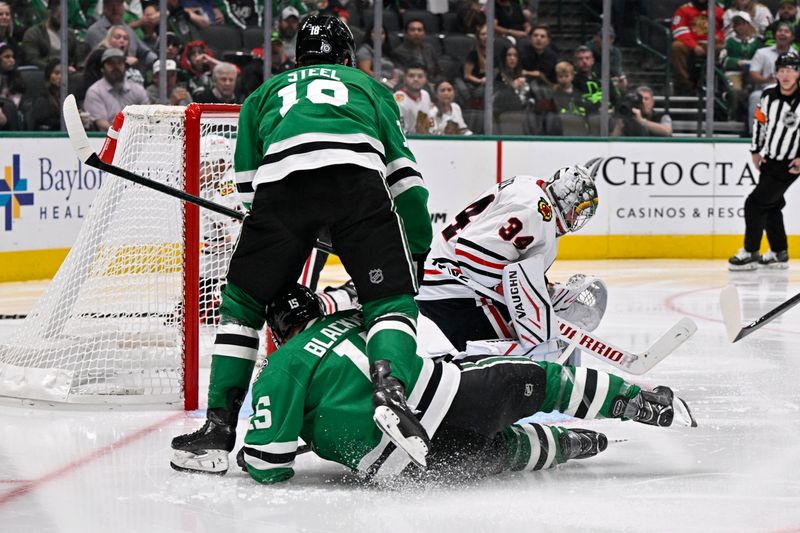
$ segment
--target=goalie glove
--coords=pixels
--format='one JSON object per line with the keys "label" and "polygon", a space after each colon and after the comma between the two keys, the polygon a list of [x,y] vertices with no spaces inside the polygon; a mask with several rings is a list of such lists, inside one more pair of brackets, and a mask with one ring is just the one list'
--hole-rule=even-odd
{"label": "goalie glove", "polygon": [[356,290],[352,280],[349,280],[341,286],[335,287],[327,287],[323,290],[316,293],[317,297],[321,302],[325,315],[329,315],[336,312],[354,309],[359,310],[361,306],[357,298]]}
{"label": "goalie glove", "polygon": [[588,331],[594,331],[598,326],[605,312],[607,304],[607,288],[601,279],[590,275],[576,274],[569,278],[566,285],[560,284],[554,284],[548,287],[556,314],[563,319],[573,323]]}

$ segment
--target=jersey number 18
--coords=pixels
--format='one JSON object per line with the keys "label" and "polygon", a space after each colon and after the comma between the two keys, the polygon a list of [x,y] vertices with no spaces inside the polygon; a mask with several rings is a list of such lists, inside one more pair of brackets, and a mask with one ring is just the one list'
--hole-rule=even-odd
{"label": "jersey number 18", "polygon": [[[347,103],[349,98],[348,89],[341,81],[320,78],[312,80],[306,87],[306,93],[305,98],[315,104],[327,104],[337,106],[341,106]],[[301,100],[298,98],[297,83],[291,83],[280,90],[278,94],[282,99],[282,106],[279,112],[283,117],[296,104]]]}

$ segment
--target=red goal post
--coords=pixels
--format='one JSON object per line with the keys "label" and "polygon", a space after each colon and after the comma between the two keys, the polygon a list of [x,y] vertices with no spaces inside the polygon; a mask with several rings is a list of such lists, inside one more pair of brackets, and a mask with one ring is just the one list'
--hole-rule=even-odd
{"label": "red goal post", "polygon": [[[12,336],[0,346],[0,396],[22,400],[88,404],[168,403],[192,410],[198,407],[199,357],[210,354],[224,274],[238,234],[238,223],[162,194],[116,178],[105,177],[72,250],[36,306]],[[239,204],[232,170],[239,105],[191,104],[186,107],[160,106],[128,106],[117,118],[99,155],[104,160],[127,170],[233,207]]]}

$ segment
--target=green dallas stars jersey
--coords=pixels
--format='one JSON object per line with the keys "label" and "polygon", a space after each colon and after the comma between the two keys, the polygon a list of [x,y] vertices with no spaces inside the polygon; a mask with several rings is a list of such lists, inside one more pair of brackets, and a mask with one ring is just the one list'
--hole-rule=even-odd
{"label": "green dallas stars jersey", "polygon": [[315,65],[284,72],[268,80],[246,99],[240,110],[235,159],[237,186],[243,202],[248,210],[258,184],[281,180],[294,171],[314,169],[333,165],[352,164],[377,171],[384,177],[404,224],[412,255],[427,251],[432,237],[427,202],[428,194],[402,131],[398,108],[389,90],[360,70],[342,65]]}
{"label": "green dallas stars jersey", "polygon": [[[372,383],[369,377],[369,362],[366,355],[366,333],[361,315],[354,310],[329,316],[316,321],[270,356],[253,385],[253,413],[245,440],[244,458],[250,475],[261,483],[274,483],[290,478],[299,436],[321,457],[345,465],[355,470],[386,476],[398,473],[409,464],[410,459],[384,436],[372,420]],[[416,408],[422,424],[432,438],[447,412],[458,389],[460,374],[458,367],[449,363],[435,363],[427,359],[418,358],[411,361],[412,368],[401,369],[412,378],[407,380],[406,391],[409,405]]]}

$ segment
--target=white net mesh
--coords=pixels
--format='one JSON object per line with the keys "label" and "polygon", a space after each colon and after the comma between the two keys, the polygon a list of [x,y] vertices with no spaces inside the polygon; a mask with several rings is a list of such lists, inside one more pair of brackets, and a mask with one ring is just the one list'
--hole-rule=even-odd
{"label": "white net mesh", "polygon": [[[179,402],[183,397],[184,353],[183,316],[184,280],[184,207],[180,200],[107,174],[73,247],[38,304],[6,343],[0,346],[0,396],[78,403],[146,403]],[[125,112],[125,121],[119,136],[113,164],[179,189],[184,187],[185,149],[184,108],[157,106],[129,106]],[[201,209],[200,323],[212,325],[216,322],[220,286],[240,225]],[[204,164],[201,157],[201,196],[235,207],[238,199],[233,188],[232,151],[235,142],[236,118],[201,120],[201,137],[213,135],[224,141]],[[200,345],[210,349],[214,327],[200,326]]]}

